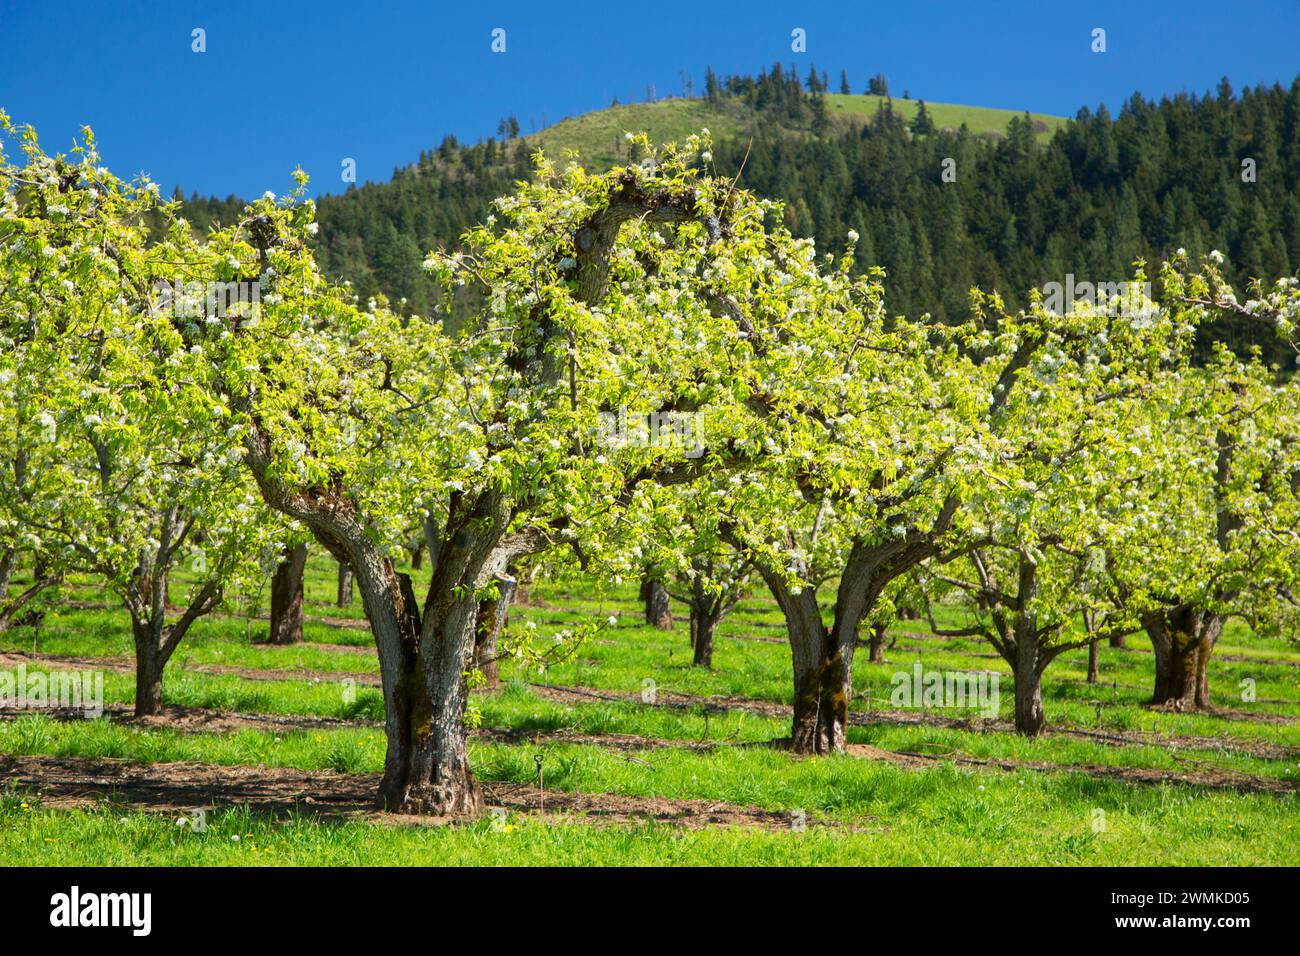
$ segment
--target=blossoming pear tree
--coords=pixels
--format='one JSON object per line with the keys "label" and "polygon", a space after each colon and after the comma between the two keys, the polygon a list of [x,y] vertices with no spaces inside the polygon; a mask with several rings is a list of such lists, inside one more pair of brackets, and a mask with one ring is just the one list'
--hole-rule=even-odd
{"label": "blossoming pear tree", "polygon": [[[988,422],[984,479],[962,503],[972,517],[943,567],[929,573],[967,596],[971,622],[965,627],[936,629],[941,633],[982,635],[1008,664],[1014,677],[1014,718],[1016,731],[1033,737],[1045,728],[1041,683],[1044,669],[1063,652],[1135,626],[1131,616],[1116,615],[1111,557],[1115,550],[1141,541],[1160,520],[1152,510],[1139,506],[1136,489],[1152,485],[1151,460],[1161,435],[1151,413],[1166,406],[1168,390],[1185,364],[1192,327],[1137,295],[1125,295],[1122,301],[1141,304],[1131,311],[1107,304],[1078,306],[1062,317],[1037,304],[1028,312],[999,321],[1042,344],[1015,374],[1020,381],[997,416]],[[1082,617],[1106,619],[1106,634],[1082,632]],[[1132,288],[1141,288],[1140,272]]]}
{"label": "blossoming pear tree", "polygon": [[[728,263],[732,302],[742,315],[762,315],[779,302],[781,310],[762,322],[745,321],[743,363],[733,366],[736,421],[744,424],[735,441],[752,454],[708,475],[708,491],[690,490],[698,514],[715,513],[706,521],[759,572],[783,611],[791,646],[795,693],[791,748],[805,754],[843,747],[852,654],[859,623],[888,582],[924,558],[955,512],[934,477],[948,444],[961,440],[939,377],[931,369],[957,352],[956,340],[914,324],[886,317],[879,274],[852,275],[852,252],[837,261],[817,256],[811,240],[785,240],[782,248],[768,239],[761,248],[735,250],[746,258]],[[824,623],[817,589],[839,580],[832,628]]]}
{"label": "blossoming pear tree", "polygon": [[[797,414],[787,413],[777,434],[795,449],[793,464],[764,483],[735,475],[734,518],[727,527],[733,543],[749,552],[784,613],[791,644],[795,687],[791,749],[801,753],[835,752],[844,748],[854,653],[863,624],[874,622],[885,592],[924,562],[954,549],[971,519],[963,503],[987,483],[989,424],[1000,419],[1026,365],[1046,344],[1037,325],[976,321],[952,327],[885,315],[879,272],[867,276],[840,280],[846,293],[810,313],[834,317],[827,328],[819,328],[805,360],[818,369],[819,390],[812,391]],[[833,581],[836,587],[827,627],[818,589]]]}
{"label": "blossoming pear tree", "polygon": [[[200,346],[191,346],[173,303],[161,309],[155,280],[172,278],[186,242],[148,242],[139,222],[157,203],[157,188],[147,183],[125,184],[101,167],[90,130],[69,156],[46,156],[30,127],[17,128],[0,115],[4,132],[19,137],[25,160],[20,166],[0,157],[0,273],[6,286],[0,332],[7,340],[0,362],[15,458],[32,477],[24,480],[19,470],[0,487],[0,509],[5,527],[21,529],[22,541],[57,568],[100,574],[130,613],[136,656],[136,715],[152,715],[162,710],[162,669],[196,620],[215,609],[241,573],[257,574],[256,558],[280,527],[258,500],[239,459],[237,435],[227,433],[227,410],[200,389],[205,367]],[[173,575],[188,561],[190,582],[178,615],[171,616]]]}
{"label": "blossoming pear tree", "polygon": [[655,511],[655,526],[643,530],[644,545],[636,546],[665,564],[670,564],[671,578],[665,586],[667,594],[689,608],[689,631],[693,666],[713,667],[713,653],[718,626],[746,594],[754,569],[751,561],[724,540],[718,524],[719,512],[712,482],[697,481],[673,487],[670,495],[661,496]]}
{"label": "blossoming pear tree", "polygon": [[[1217,344],[1205,366],[1177,371],[1161,402],[1150,402],[1147,412],[1160,418],[1144,481],[1134,487],[1137,506],[1156,517],[1140,534],[1113,551],[1113,573],[1121,606],[1136,615],[1154,645],[1156,667],[1153,703],[1181,710],[1210,708],[1207,664],[1228,620],[1237,615],[1261,632],[1295,632],[1296,586],[1300,565],[1300,403],[1295,379],[1284,380],[1253,357],[1241,358]],[[1293,342],[1300,309],[1300,282],[1285,277],[1267,292],[1252,282],[1252,297],[1242,304],[1220,275],[1213,254],[1198,273],[1188,274],[1181,256],[1166,265],[1162,276],[1167,307],[1195,325],[1220,312],[1234,312]]]}
{"label": "blossoming pear tree", "polygon": [[[435,315],[398,317],[378,303],[363,309],[322,279],[305,247],[313,206],[264,198],[235,226],[211,235],[202,253],[264,283],[260,321],[211,339],[211,391],[226,397],[245,436],[246,460],[267,502],[309,528],[319,542],[353,569],[378,646],[386,707],[387,754],[380,798],[391,809],[456,814],[478,813],[483,798],[468,765],[464,714],[479,595],[512,560],[564,544],[581,552],[586,561],[618,566],[625,522],[654,503],[650,490],[758,459],[780,470],[802,455],[799,418],[815,412],[807,372],[824,367],[811,351],[820,334],[836,324],[827,302],[847,296],[848,282],[811,269],[809,246],[763,224],[770,206],[692,165],[703,143],[693,137],[683,149],[650,150],[645,162],[594,176],[572,161],[560,169],[543,160],[535,180],[498,203],[492,218],[465,236],[463,253],[431,255],[427,264],[446,292]],[[697,457],[680,447],[600,443],[602,416],[629,405],[700,413],[709,449]],[[392,558],[412,509],[437,513],[433,577],[421,601]],[[767,441],[773,421],[791,421],[786,439]]]}

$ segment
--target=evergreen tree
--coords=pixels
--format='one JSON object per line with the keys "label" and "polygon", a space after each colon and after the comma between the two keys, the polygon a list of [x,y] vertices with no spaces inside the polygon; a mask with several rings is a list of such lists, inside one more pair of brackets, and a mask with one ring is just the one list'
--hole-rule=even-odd
{"label": "evergreen tree", "polygon": [[[867,122],[831,123],[822,76],[812,71],[806,84],[779,63],[756,76],[720,76],[706,69],[704,95],[712,107],[744,115],[743,133],[715,138],[712,161],[723,174],[743,172],[742,186],[784,203],[788,227],[816,239],[818,252],[843,252],[850,228],[858,233],[856,264],[889,268],[889,309],[944,321],[964,316],[971,285],[998,291],[1012,309],[1025,305],[1028,291],[1073,273],[1079,281],[1114,282],[1126,280],[1136,258],[1154,264],[1182,247],[1193,259],[1216,248],[1225,255],[1227,278],[1240,286],[1253,274],[1270,281],[1300,269],[1300,83],[1243,89],[1239,97],[1225,82],[1209,97],[1182,95],[1152,101],[1133,95],[1112,115],[1103,107],[1085,109],[1048,140],[1029,115],[1013,117],[1002,136],[938,130],[924,101],[909,125],[890,103],[883,75],[873,76],[871,89],[886,97]],[[454,246],[467,227],[489,215],[492,200],[531,175],[531,142],[520,138],[518,119],[511,115],[498,130],[502,139],[467,146],[450,137],[385,182],[358,186],[318,200],[317,260],[331,276],[348,279],[363,300],[383,293],[410,312],[428,308],[434,290],[419,264],[431,248]],[[1267,361],[1294,367],[1294,354],[1257,324],[1227,318],[1205,325],[1201,350],[1206,356],[1215,337],[1238,351],[1258,345]],[[240,219],[241,199],[189,196],[182,213],[197,232]],[[940,174],[946,158],[956,161],[957,179],[946,182]],[[1255,161],[1255,182],[1242,181],[1242,160]],[[606,163],[622,157],[613,149]]]}
{"label": "evergreen tree", "polygon": [[936,127],[926,108],[924,99],[918,101],[918,110],[910,125],[911,132],[916,135],[928,135],[932,134],[936,131]]}

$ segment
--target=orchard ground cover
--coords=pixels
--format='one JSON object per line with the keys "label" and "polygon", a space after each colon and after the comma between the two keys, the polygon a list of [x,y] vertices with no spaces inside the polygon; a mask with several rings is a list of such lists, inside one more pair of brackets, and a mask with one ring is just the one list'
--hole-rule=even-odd
{"label": "orchard ground cover", "polygon": [[[514,626],[536,625],[540,639],[614,615],[617,623],[588,639],[570,661],[539,671],[504,662],[500,690],[474,692],[470,752],[491,812],[478,822],[451,824],[375,812],[371,802],[385,754],[378,663],[358,602],[335,606],[335,563],[317,550],[307,565],[305,642],[283,647],[264,644],[266,595],[249,594],[244,613],[216,615],[198,623],[165,672],[163,715],[133,719],[132,639],[128,618],[92,579],[75,577],[45,599],[43,618],[0,635],[0,670],[101,669],[106,713],[96,720],[45,711],[6,710],[0,721],[0,854],[5,864],[593,864],[1294,864],[1300,857],[1300,656],[1291,644],[1230,627],[1210,663],[1211,711],[1182,714],[1149,707],[1153,659],[1145,637],[1129,636],[1126,648],[1101,647],[1099,683],[1087,684],[1087,650],[1065,653],[1043,680],[1048,733],[1032,740],[1012,733],[1010,677],[1006,664],[977,639],[936,637],[923,620],[898,623],[884,664],[858,659],[845,756],[796,757],[788,753],[791,664],[780,613],[763,588],[753,588],[718,629],[712,670],[692,666],[683,608],[671,632],[646,626],[635,586],[604,587],[582,579],[539,580],[511,613]],[[900,707],[892,697],[894,675],[910,675],[918,660],[925,670],[1000,674],[1000,714],[988,719],[975,708]],[[939,606],[936,623],[956,622],[958,610]],[[171,584],[180,595],[190,582],[182,573]]]}

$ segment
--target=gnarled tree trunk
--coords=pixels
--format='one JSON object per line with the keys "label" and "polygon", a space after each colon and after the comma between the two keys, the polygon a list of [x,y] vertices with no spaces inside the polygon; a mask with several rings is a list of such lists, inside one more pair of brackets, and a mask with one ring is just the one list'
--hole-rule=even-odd
{"label": "gnarled tree trunk", "polygon": [[[155,716],[163,711],[162,683],[165,666],[194,622],[217,607],[222,597],[218,579],[211,579],[198,591],[176,621],[170,624],[166,623],[168,561],[158,561],[155,556],[136,568],[122,596],[131,618],[136,662],[136,690],[134,712],[136,717]],[[160,551],[165,557],[171,554],[164,530],[164,544]]]}
{"label": "gnarled tree trunk", "polygon": [[293,644],[303,640],[304,611],[304,575],[309,546],[304,542],[290,549],[278,565],[272,577],[269,643],[279,645]]}
{"label": "gnarled tree trunk", "polygon": [[823,625],[815,589],[806,584],[796,596],[780,572],[760,561],[756,566],[782,609],[792,650],[795,692],[791,747],[797,753],[838,753],[845,749],[849,704],[852,694],[852,663],[861,622],[871,611],[889,583],[935,553],[934,536],[947,529],[957,508],[957,499],[948,498],[930,533],[911,530],[904,537],[882,544],[854,543],[841,574],[834,610],[834,624],[828,629]]}
{"label": "gnarled tree trunk", "polygon": [[834,716],[823,712],[826,698],[834,706],[834,695],[827,692],[837,687],[837,667],[830,633],[822,621],[815,590],[807,585],[796,594],[780,574],[761,564],[759,570],[783,612],[792,654],[794,694],[790,748],[794,753],[805,754],[827,753],[834,749]]}
{"label": "gnarled tree trunk", "polygon": [[482,811],[483,795],[469,767],[464,713],[469,694],[464,674],[471,662],[477,606],[472,590],[455,592],[443,587],[431,592],[421,618],[408,575],[398,574],[390,561],[368,550],[352,563],[379,650],[385,709],[387,747],[379,797],[380,805],[392,812],[474,817]]}
{"label": "gnarled tree trunk", "polygon": [[1155,683],[1152,703],[1183,711],[1210,708],[1208,685],[1208,663],[1225,623],[1221,615],[1189,605],[1181,605],[1169,611],[1145,617],[1142,623],[1152,642],[1156,663]]}

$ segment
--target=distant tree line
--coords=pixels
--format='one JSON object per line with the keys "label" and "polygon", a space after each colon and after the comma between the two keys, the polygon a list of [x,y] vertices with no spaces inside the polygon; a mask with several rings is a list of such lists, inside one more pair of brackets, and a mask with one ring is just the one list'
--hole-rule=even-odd
{"label": "distant tree line", "polygon": [[[707,69],[703,101],[743,119],[743,134],[717,138],[712,157],[720,174],[742,172],[741,184],[786,204],[784,224],[797,235],[815,236],[820,251],[839,252],[856,231],[856,263],[888,270],[889,310],[954,322],[967,314],[970,287],[1000,290],[1012,307],[1025,304],[1025,291],[1074,276],[1078,282],[1121,281],[1138,257],[1153,263],[1183,248],[1193,256],[1217,249],[1226,257],[1225,274],[1240,285],[1250,276],[1278,277],[1300,267],[1300,82],[1234,91],[1225,78],[1214,93],[1170,96],[1155,102],[1136,94],[1113,117],[1104,106],[1083,110],[1045,144],[1029,115],[1013,118],[1003,135],[938,128],[924,109],[910,121],[886,99],[874,116],[859,123],[830,121],[826,102],[827,78],[813,67],[802,81],[792,68],[777,64],[755,76],[720,76]],[[402,311],[424,311],[433,303],[433,283],[420,268],[425,250],[455,243],[466,227],[488,215],[490,201],[530,174],[529,142],[507,137],[465,146],[451,137],[382,184],[366,184],[320,200],[317,256],[329,275],[351,280],[363,298],[385,292]],[[1257,324],[1224,318],[1201,331],[1239,351],[1258,344],[1269,361],[1290,361],[1281,345],[1260,339]],[[233,221],[241,201],[190,197],[186,214],[196,226]],[[868,84],[872,92],[888,92],[886,77],[877,73]]]}

